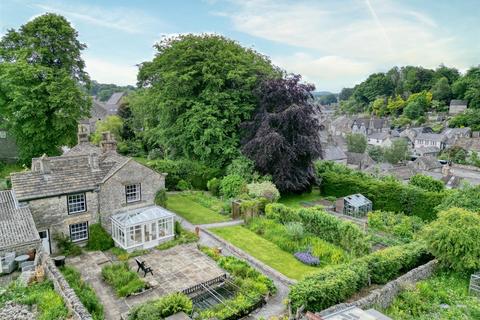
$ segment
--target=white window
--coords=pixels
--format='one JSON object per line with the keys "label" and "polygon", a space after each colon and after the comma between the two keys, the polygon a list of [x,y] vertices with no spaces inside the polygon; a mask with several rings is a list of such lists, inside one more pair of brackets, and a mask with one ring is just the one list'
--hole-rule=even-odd
{"label": "white window", "polygon": [[6,139],[7,135],[6,131],[0,131],[0,139]]}
{"label": "white window", "polygon": [[81,222],[83,223],[74,224],[70,225],[70,237],[73,242],[80,241],[88,239],[88,222]]}
{"label": "white window", "polygon": [[131,203],[133,202],[140,201],[141,199],[141,185],[139,184],[133,184],[131,185],[126,185],[125,187],[126,199],[127,203]]}
{"label": "white window", "polygon": [[76,194],[68,195],[67,199],[68,205],[68,213],[70,214],[82,212],[86,211],[86,204],[85,193],[79,193],[81,194]]}

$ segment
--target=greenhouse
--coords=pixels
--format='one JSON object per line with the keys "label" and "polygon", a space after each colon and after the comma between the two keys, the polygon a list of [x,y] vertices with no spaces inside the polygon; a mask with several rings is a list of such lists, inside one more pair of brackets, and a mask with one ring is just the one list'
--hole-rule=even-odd
{"label": "greenhouse", "polygon": [[111,217],[112,225],[112,236],[117,246],[129,251],[140,249],[146,249],[154,247],[159,244],[174,238],[174,221],[175,215],[164,208],[156,206],[145,207],[117,214]]}

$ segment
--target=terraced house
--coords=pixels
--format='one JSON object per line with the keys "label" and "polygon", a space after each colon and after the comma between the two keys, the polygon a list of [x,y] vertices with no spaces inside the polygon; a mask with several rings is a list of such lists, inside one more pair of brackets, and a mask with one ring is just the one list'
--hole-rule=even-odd
{"label": "terraced house", "polygon": [[[112,232],[112,223],[116,220],[113,237],[119,246],[129,249],[143,248],[152,246],[163,240],[167,240],[173,236],[173,215],[164,209],[153,205],[155,194],[159,189],[165,188],[165,175],[156,172],[142,165],[130,158],[119,155],[116,151],[116,142],[109,132],[102,136],[101,148],[89,143],[87,130],[79,125],[78,144],[61,156],[33,158],[30,171],[15,173],[11,176],[13,191],[18,202],[30,208],[44,248],[48,252],[55,252],[57,248],[53,240],[54,235],[62,233],[70,237],[72,241],[80,244],[85,243],[89,235],[89,226],[94,223],[100,223],[108,232]],[[134,223],[119,226],[118,221]]]}

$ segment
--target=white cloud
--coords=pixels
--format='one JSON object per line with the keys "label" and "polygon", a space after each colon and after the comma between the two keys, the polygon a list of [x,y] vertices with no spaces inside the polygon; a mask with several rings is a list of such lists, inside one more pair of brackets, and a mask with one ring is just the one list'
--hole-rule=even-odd
{"label": "white cloud", "polygon": [[136,85],[136,78],[138,71],[137,66],[112,62],[86,55],[84,59],[86,64],[86,70],[89,74],[91,78],[101,83],[114,83],[118,85]]}
{"label": "white cloud", "polygon": [[326,1],[292,2],[268,0],[234,0],[235,10],[219,13],[230,18],[236,30],[261,38],[296,47],[298,52],[305,52],[291,56],[277,57],[274,60],[291,72],[301,73],[308,79],[315,82],[320,89],[325,80],[333,81],[343,74],[347,82],[358,81],[373,72],[387,69],[395,65],[422,65],[426,67],[435,67],[442,63],[460,68],[464,67],[462,56],[463,52],[459,50],[454,38],[439,28],[435,20],[423,13],[390,1]]}
{"label": "white cloud", "polygon": [[142,11],[129,8],[115,7],[108,8],[108,10],[102,7],[94,5],[87,5],[76,3],[72,4],[52,2],[35,4],[34,6],[46,11],[60,14],[66,16],[69,20],[84,22],[95,26],[107,28],[134,34],[142,33],[146,30],[148,30],[148,25],[155,23],[163,23]]}

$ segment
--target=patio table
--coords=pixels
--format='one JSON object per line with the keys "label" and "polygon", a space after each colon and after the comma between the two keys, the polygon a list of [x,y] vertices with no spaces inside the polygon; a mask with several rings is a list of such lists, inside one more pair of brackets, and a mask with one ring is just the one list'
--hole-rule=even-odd
{"label": "patio table", "polygon": [[22,265],[20,264],[28,260],[29,259],[29,255],[21,255],[19,256],[18,256],[14,259],[17,263],[18,266]]}

